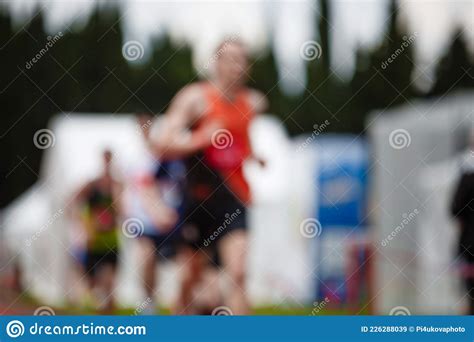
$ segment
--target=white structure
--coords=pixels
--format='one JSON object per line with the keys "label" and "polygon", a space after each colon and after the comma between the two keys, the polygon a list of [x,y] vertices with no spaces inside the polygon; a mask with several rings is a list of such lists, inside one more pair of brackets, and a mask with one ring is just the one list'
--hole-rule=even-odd
{"label": "white structure", "polygon": [[[11,260],[19,261],[24,272],[23,283],[28,291],[45,304],[62,305],[67,295],[75,289],[69,272],[77,246],[82,243],[79,231],[69,217],[68,209],[71,195],[82,184],[97,175],[101,166],[100,154],[106,147],[114,151],[117,176],[121,176],[126,165],[134,162],[145,149],[140,136],[140,130],[131,115],[58,115],[50,127],[55,144],[46,150],[38,183],[17,200],[3,212],[3,225]],[[304,185],[304,177],[299,177],[297,170],[292,164],[292,145],[280,122],[268,116],[261,116],[252,127],[251,137],[256,153],[268,162],[264,169],[250,163],[245,169],[255,197],[255,202],[249,213],[251,232],[249,291],[254,304],[278,304],[284,301],[306,302],[311,298],[311,278],[304,278],[310,271],[308,248],[309,241],[299,234],[299,224],[306,215],[300,211],[292,211],[292,201],[298,201],[299,193],[284,180],[295,177]],[[119,297],[122,305],[133,306],[143,301],[140,283],[139,255],[135,241],[122,236],[123,252],[121,259]],[[162,302],[168,304],[173,297],[177,288],[175,267],[172,263],[164,268],[160,278]],[[280,285],[275,285],[275,279],[280,281]]]}
{"label": "white structure", "polygon": [[468,92],[454,94],[443,98],[406,104],[400,108],[384,112],[375,112],[369,120],[368,125],[373,151],[373,198],[371,209],[373,220],[375,246],[378,250],[376,272],[375,302],[378,314],[388,314],[395,306],[405,306],[413,313],[432,313],[446,314],[459,313],[462,305],[460,288],[456,275],[455,253],[456,233],[455,222],[448,216],[453,184],[458,176],[454,156],[466,146],[468,131],[474,127],[474,93]]}

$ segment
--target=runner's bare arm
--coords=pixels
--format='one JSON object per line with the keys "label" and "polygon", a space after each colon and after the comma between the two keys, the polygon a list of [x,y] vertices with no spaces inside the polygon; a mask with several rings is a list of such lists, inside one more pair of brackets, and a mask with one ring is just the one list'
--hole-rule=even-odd
{"label": "runner's bare arm", "polygon": [[261,114],[268,109],[268,101],[265,95],[259,91],[254,89],[250,89],[250,98],[249,100],[254,112],[256,115]]}
{"label": "runner's bare arm", "polygon": [[166,119],[164,127],[154,141],[154,147],[157,154],[162,158],[167,159],[182,158],[194,153],[206,146],[208,140],[206,134],[191,134],[189,129],[199,118],[204,111],[204,100],[202,92],[202,87],[198,84],[192,84],[182,89],[174,98],[166,114]]}
{"label": "runner's bare arm", "polygon": [[115,180],[113,180],[112,193],[113,201],[113,205],[120,216],[123,214],[124,210],[123,199],[124,185],[121,181]]}
{"label": "runner's bare arm", "polygon": [[[264,94],[259,91],[252,89],[250,89],[249,101],[255,115],[258,115],[262,113],[268,109],[268,101],[265,96]],[[252,152],[250,156],[250,158],[255,160],[261,167],[265,167],[266,166],[266,162],[264,159]]]}
{"label": "runner's bare arm", "polygon": [[78,206],[82,205],[85,200],[87,197],[91,192],[95,182],[93,181],[89,181],[89,182],[85,184],[73,195],[72,202],[74,205]]}
{"label": "runner's bare arm", "polygon": [[78,190],[76,190],[71,197],[70,204],[71,205],[67,206],[68,212],[71,217],[78,220],[81,220],[82,208],[87,197],[88,197],[92,190],[94,184],[93,180],[81,186]]}
{"label": "runner's bare arm", "polygon": [[156,180],[150,175],[143,179],[142,184],[137,188],[139,197],[145,211],[154,224],[155,228],[160,230],[161,234],[170,230],[175,226],[178,219],[178,214],[175,209],[166,204],[163,199],[159,189],[159,181]]}
{"label": "runner's bare arm", "polygon": [[71,217],[75,220],[80,223],[81,227],[85,233],[88,241],[90,242],[94,235],[94,230],[89,217],[83,213],[83,207],[85,203],[93,188],[95,181],[90,181],[84,185],[74,194],[72,199],[70,208],[71,212]]}

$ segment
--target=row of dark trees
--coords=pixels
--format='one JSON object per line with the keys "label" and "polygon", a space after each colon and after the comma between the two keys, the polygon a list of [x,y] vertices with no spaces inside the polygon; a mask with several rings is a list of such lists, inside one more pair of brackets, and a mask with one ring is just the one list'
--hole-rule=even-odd
{"label": "row of dark trees", "polygon": [[[113,8],[97,8],[83,28],[63,30],[62,37],[38,60],[27,68],[26,64],[52,39],[45,30],[44,15],[40,10],[24,28],[14,30],[9,12],[0,12],[0,109],[2,113],[0,181],[0,207],[4,206],[36,180],[42,152],[33,144],[33,135],[38,129],[47,127],[49,119],[57,112],[114,112],[119,113],[143,111],[163,112],[177,90],[198,76],[192,65],[190,47],[173,45],[166,34],[156,41],[150,59],[144,64],[130,64],[122,57],[123,34],[120,22],[120,9]],[[292,135],[313,130],[313,125],[330,120],[329,131],[362,133],[368,112],[376,108],[386,108],[397,105],[414,97],[436,96],[457,88],[474,86],[472,62],[468,54],[462,33],[458,32],[453,39],[449,49],[437,66],[435,84],[429,93],[420,95],[411,82],[413,67],[413,45],[408,46],[385,70],[380,67],[406,40],[409,35],[399,24],[397,10],[394,2],[385,38],[374,50],[358,50],[356,68],[352,79],[344,81],[331,72],[329,60],[329,7],[326,0],[321,0],[321,11],[315,19],[323,53],[321,57],[309,62],[307,88],[300,96],[286,96],[277,85],[278,71],[272,49],[268,49],[254,61],[251,84],[266,93],[270,102],[270,112],[279,117]]]}

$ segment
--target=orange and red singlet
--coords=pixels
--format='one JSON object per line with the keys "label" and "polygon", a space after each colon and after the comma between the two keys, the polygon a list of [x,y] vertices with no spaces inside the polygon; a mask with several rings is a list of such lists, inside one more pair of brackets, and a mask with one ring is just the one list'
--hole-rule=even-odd
{"label": "orange and red singlet", "polygon": [[194,127],[198,130],[210,124],[217,123],[220,128],[214,133],[211,143],[203,152],[204,157],[203,161],[212,171],[217,172],[222,180],[241,202],[245,204],[250,202],[250,193],[248,184],[243,175],[243,163],[251,154],[251,148],[249,138],[249,129],[250,123],[254,116],[254,112],[249,101],[249,91],[244,87],[232,100],[228,99],[216,88],[208,83],[203,84],[206,101],[206,109],[202,117]]}

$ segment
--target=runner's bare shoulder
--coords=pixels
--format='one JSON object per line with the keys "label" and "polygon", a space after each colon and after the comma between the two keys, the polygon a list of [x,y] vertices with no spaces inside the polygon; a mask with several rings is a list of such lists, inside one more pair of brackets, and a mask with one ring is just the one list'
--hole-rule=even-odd
{"label": "runner's bare shoulder", "polygon": [[196,83],[192,83],[182,88],[176,95],[170,107],[170,111],[172,112],[176,110],[185,111],[187,112],[189,116],[200,116],[204,112],[205,106],[205,98],[202,83],[197,81]]}

